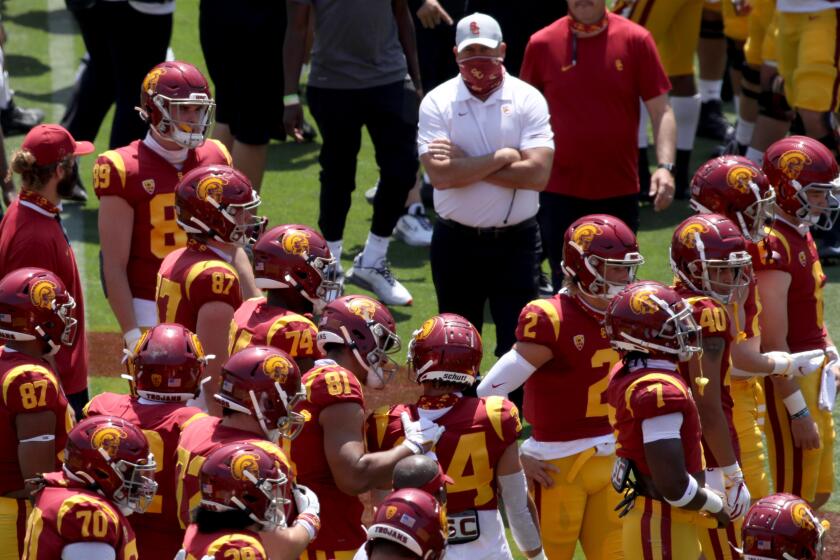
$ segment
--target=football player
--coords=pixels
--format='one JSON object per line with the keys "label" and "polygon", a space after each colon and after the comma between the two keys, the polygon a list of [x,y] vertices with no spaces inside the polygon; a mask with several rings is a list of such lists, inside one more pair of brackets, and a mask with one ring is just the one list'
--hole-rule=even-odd
{"label": "football player", "polygon": [[[221,371],[221,389],[214,397],[222,408],[221,418],[210,416],[195,417],[183,426],[177,447],[175,495],[181,529],[185,529],[190,522],[190,514],[199,504],[201,496],[198,476],[202,465],[211,452],[224,444],[236,442],[249,442],[265,448],[269,442],[276,445],[281,438],[295,438],[302,426],[305,418],[292,411],[296,403],[303,398],[300,372],[294,361],[284,352],[268,346],[254,346],[241,351],[228,359]],[[281,461],[288,461],[283,454]],[[270,445],[271,451],[277,447]]]}
{"label": "football player", "polygon": [[[701,109],[701,101],[695,84],[693,62],[699,39],[703,0],[627,0],[616,3],[616,8],[631,20],[647,28],[653,36],[664,67],[672,84],[670,98],[677,124],[677,146],[675,172],[676,198],[687,198],[690,160]],[[643,126],[647,119],[640,119]]]}
{"label": "football player", "polygon": [[609,558],[619,556],[622,548],[621,523],[612,507],[615,495],[609,481],[614,458],[615,439],[609,421],[605,394],[610,370],[619,360],[618,354],[610,345],[603,328],[603,314],[611,298],[635,278],[637,268],[644,262],[633,231],[619,219],[606,215],[588,215],[574,222],[565,233],[562,266],[567,279],[564,288],[554,298],[531,301],[521,312],[514,347],[494,365],[478,387],[478,396],[504,395],[525,382],[524,412],[532,425],[531,437],[522,444],[521,459],[527,474],[534,482],[534,499],[538,508],[546,556],[553,559],[572,559],[579,540],[588,558]]}
{"label": "football player", "polygon": [[317,329],[310,318],[313,312],[320,313],[325,305],[339,295],[340,285],[331,279],[335,266],[335,262],[324,239],[319,233],[304,225],[280,225],[262,234],[254,247],[254,274],[257,287],[266,290],[266,297],[248,299],[236,311],[231,325],[229,350],[232,354],[250,345],[269,345],[284,350],[295,360],[302,371],[308,371],[319,356],[316,343]]}
{"label": "football player", "polygon": [[774,377],[765,381],[769,462],[776,491],[800,495],[817,509],[827,501],[833,488],[834,470],[833,458],[834,430],[831,412],[834,404],[838,354],[824,323],[823,287],[827,279],[822,269],[810,229],[829,230],[840,212],[840,203],[836,196],[838,185],[838,166],[831,152],[818,141],[800,136],[792,136],[772,144],[765,153],[763,169],[776,193],[776,217],[767,237],[758,247],[758,257],[755,262],[759,291],[763,308],[760,317],[763,349],[796,352],[818,349],[825,352],[825,365],[803,378],[791,380]]}
{"label": "football player", "polygon": [[389,356],[401,348],[393,317],[384,305],[366,296],[350,295],[336,299],[326,306],[318,324],[318,349],[326,358],[317,361],[314,368],[303,376],[306,396],[294,409],[306,419],[299,437],[289,443],[291,460],[296,469],[297,480],[311,488],[318,495],[323,506],[321,510],[322,529],[316,542],[310,545],[302,560],[350,560],[367,538],[361,524],[363,505],[357,496],[374,488],[388,486],[394,466],[402,458],[428,451],[440,435],[441,429],[432,422],[413,422],[406,417],[404,421],[405,441],[394,449],[377,453],[366,453],[364,438],[365,404],[362,386],[381,389],[397,370],[397,365]]}
{"label": "football player", "polygon": [[[736,430],[743,474],[752,499],[755,500],[769,494],[769,481],[765,468],[765,447],[761,436],[765,410],[761,377],[769,375],[803,375],[811,372],[822,363],[823,355],[821,351],[802,352],[792,355],[785,352],[761,352],[761,338],[758,317],[761,308],[757,286],[753,277],[745,302],[732,301],[728,307],[735,337],[731,349],[732,368],[730,382],[730,391],[734,406],[732,419]],[[726,217],[738,226],[754,263],[758,258],[756,244],[760,244],[767,234],[766,226],[773,223],[775,194],[762,170],[749,160],[739,156],[724,156],[710,160],[699,168],[691,181],[691,206],[700,213],[717,213]]]}
{"label": "football player", "polygon": [[447,552],[447,537],[446,510],[429,494],[419,489],[402,489],[391,494],[382,504],[374,516],[373,522],[367,530],[367,541],[365,545],[367,557],[373,560],[400,560],[405,559],[428,560],[441,560]]}
{"label": "football player", "polygon": [[61,471],[48,473],[36,481],[39,487],[34,496],[34,506],[28,520],[22,560],[138,560],[139,556],[133,530],[126,517],[132,513],[142,513],[152,503],[157,487],[154,478],[156,464],[145,435],[140,429],[125,419],[106,416],[98,416],[80,421],[68,434]]}
{"label": "football player", "polygon": [[156,291],[157,314],[160,322],[179,323],[196,334],[208,353],[216,358],[206,369],[211,381],[201,388],[204,402],[209,412],[220,413],[218,405],[209,395],[215,394],[218,389],[220,367],[226,360],[228,349],[228,331],[219,325],[229,325],[244,296],[240,288],[240,275],[251,277],[250,266],[245,270],[237,270],[231,263],[238,250],[250,244],[265,224],[265,218],[255,217],[252,212],[260,203],[260,199],[245,176],[231,167],[223,166],[207,166],[194,169],[186,174],[176,188],[175,197],[176,220],[188,237],[187,247],[172,252],[164,259],[158,272]]}
{"label": "football player", "polygon": [[58,276],[43,269],[25,268],[8,273],[0,282],[0,336],[5,342],[0,355],[0,385],[3,389],[0,404],[0,415],[4,420],[0,427],[0,539],[5,545],[0,551],[0,560],[19,559],[22,553],[28,501],[31,489],[26,487],[25,481],[41,473],[54,471],[61,466],[60,453],[65,445],[67,434],[74,424],[74,415],[65,395],[58,376],[45,357],[55,353],[63,342],[72,342],[74,320],[72,311],[74,303]]}
{"label": "football player", "polygon": [[[750,496],[741,470],[737,436],[733,421],[733,402],[730,390],[730,350],[733,340],[733,332],[725,305],[740,298],[745,298],[752,274],[751,259],[740,231],[729,219],[717,214],[700,214],[688,218],[675,228],[670,248],[671,267],[676,279],[674,290],[688,302],[696,323],[702,328],[702,354],[679,366],[684,378],[692,386],[702,425],[702,441],[706,465],[706,484],[718,492],[725,493],[732,520],[736,521],[745,514],[750,502]],[[708,559],[731,559],[732,555],[728,542],[736,543],[738,535],[735,526],[729,525],[725,531],[709,530],[699,532],[704,555]]]}
{"label": "football player", "polygon": [[818,560],[823,558],[823,540],[829,529],[829,524],[827,520],[820,521],[809,504],[800,497],[789,494],[777,493],[763,498],[750,508],[746,516],[742,530],[742,538],[744,546],[741,552],[746,560]]}
{"label": "football player", "polygon": [[496,395],[484,398],[464,396],[463,391],[474,384],[482,356],[481,336],[469,321],[458,315],[446,313],[430,318],[413,334],[408,353],[409,369],[423,388],[423,395],[416,403],[382,407],[371,414],[367,424],[368,450],[390,449],[398,445],[402,434],[401,418],[405,415],[437,423],[446,429],[436,445],[434,451],[444,471],[454,481],[447,493],[447,514],[449,521],[448,558],[479,560],[487,558],[511,558],[498,506],[500,497],[504,505],[512,535],[520,550],[529,558],[544,558],[535,506],[528,495],[526,478],[519,459],[517,440],[521,427],[517,408],[509,401]]}
{"label": "football player", "polygon": [[[616,490],[626,494],[622,503],[624,557],[633,559],[664,558],[696,560],[701,552],[697,526],[726,526],[730,520],[724,497],[705,486],[705,480],[699,416],[690,387],[679,372],[679,366],[701,352],[701,329],[694,320],[691,308],[674,290],[656,282],[646,281],[632,284],[612,299],[606,313],[605,326],[612,345],[621,355],[620,368],[613,370],[608,387],[608,401],[611,407],[611,422],[617,433],[617,459],[613,473],[613,484]],[[697,512],[712,518],[703,519]]]}
{"label": "football player", "polygon": [[148,328],[158,323],[154,302],[156,274],[163,259],[174,250],[186,246],[187,234],[177,226],[175,215],[175,189],[182,175],[197,167],[213,164],[231,165],[231,156],[219,141],[205,141],[213,122],[214,104],[207,81],[198,69],[186,62],[172,61],[156,65],[144,79],[140,94],[140,114],[150,127],[144,140],[136,140],[127,146],[104,152],[97,158],[93,171],[93,187],[100,200],[99,233],[101,244],[103,286],[110,305],[123,333],[126,348],[133,350],[143,328]]}
{"label": "football player", "polygon": [[[212,452],[200,468],[201,501],[185,534],[181,550],[175,560],[195,559],[210,560],[240,559],[245,560],[296,560],[316,534],[320,523],[318,516],[319,504],[316,496],[306,488],[292,485],[291,468],[282,452],[275,447],[273,454],[251,443],[238,442],[225,445]],[[297,515],[291,528],[287,525],[293,514],[293,507],[297,508]]]}
{"label": "football player", "polygon": [[101,393],[93,398],[85,408],[85,416],[106,415],[120,417],[141,428],[148,439],[156,464],[156,480],[159,486],[159,491],[144,515],[139,517],[133,524],[141,557],[150,557],[159,552],[167,558],[175,555],[180,548],[183,534],[177,523],[177,507],[175,499],[175,464],[178,441],[183,426],[196,417],[204,415],[199,409],[186,405],[187,401],[196,397],[204,375],[207,359],[196,336],[181,325],[163,323],[151,328],[143,334],[134,349],[126,352],[127,376],[130,386],[130,394]]}

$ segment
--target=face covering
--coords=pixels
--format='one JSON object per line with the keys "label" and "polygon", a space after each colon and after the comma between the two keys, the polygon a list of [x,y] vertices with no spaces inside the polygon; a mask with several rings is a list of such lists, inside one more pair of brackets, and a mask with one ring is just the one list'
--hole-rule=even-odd
{"label": "face covering", "polygon": [[480,56],[474,56],[458,61],[461,76],[467,87],[473,94],[480,95],[486,95],[497,89],[502,83],[505,73],[505,69],[502,63],[502,59],[498,57]]}
{"label": "face covering", "polygon": [[569,20],[571,29],[576,33],[583,33],[587,34],[599,32],[606,28],[608,24],[608,20],[606,10],[603,16],[598,22],[591,24],[586,24],[575,20],[573,16],[569,13]]}

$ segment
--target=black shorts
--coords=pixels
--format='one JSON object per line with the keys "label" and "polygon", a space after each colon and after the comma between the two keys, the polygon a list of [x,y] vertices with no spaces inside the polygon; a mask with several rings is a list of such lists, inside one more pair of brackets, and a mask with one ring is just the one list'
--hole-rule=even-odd
{"label": "black shorts", "polygon": [[285,2],[260,0],[201,0],[199,22],[200,41],[214,90],[216,105],[216,121],[229,126],[235,139],[246,144],[260,145],[268,143],[272,133],[282,129],[283,104],[282,99],[284,86],[282,61],[286,19]]}

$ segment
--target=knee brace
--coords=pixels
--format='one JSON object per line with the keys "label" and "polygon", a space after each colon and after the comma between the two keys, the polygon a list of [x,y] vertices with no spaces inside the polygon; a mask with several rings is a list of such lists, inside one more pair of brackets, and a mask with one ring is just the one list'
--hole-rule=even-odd
{"label": "knee brace", "polygon": [[793,121],[794,113],[788,102],[784,94],[784,82],[781,76],[778,75],[773,78],[770,89],[763,89],[759,95],[759,114],[775,120],[784,121]]}
{"label": "knee brace", "polygon": [[727,49],[727,57],[731,69],[742,72],[745,65],[744,47],[744,43],[727,37],[726,39]]}
{"label": "knee brace", "polygon": [[760,73],[758,69],[744,63],[741,68],[742,76],[742,82],[741,94],[745,97],[747,97],[758,101],[761,90],[760,81]]}

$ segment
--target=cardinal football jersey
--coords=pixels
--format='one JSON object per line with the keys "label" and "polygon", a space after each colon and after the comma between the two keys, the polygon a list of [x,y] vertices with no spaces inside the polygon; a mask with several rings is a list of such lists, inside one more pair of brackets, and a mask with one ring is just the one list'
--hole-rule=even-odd
{"label": "cardinal football jersey", "polygon": [[294,358],[308,358],[313,360],[321,358],[316,343],[317,329],[312,320],[304,315],[295,313],[276,306],[269,305],[263,296],[244,301],[235,312],[230,328],[229,356],[249,346],[268,345],[284,351]]}

